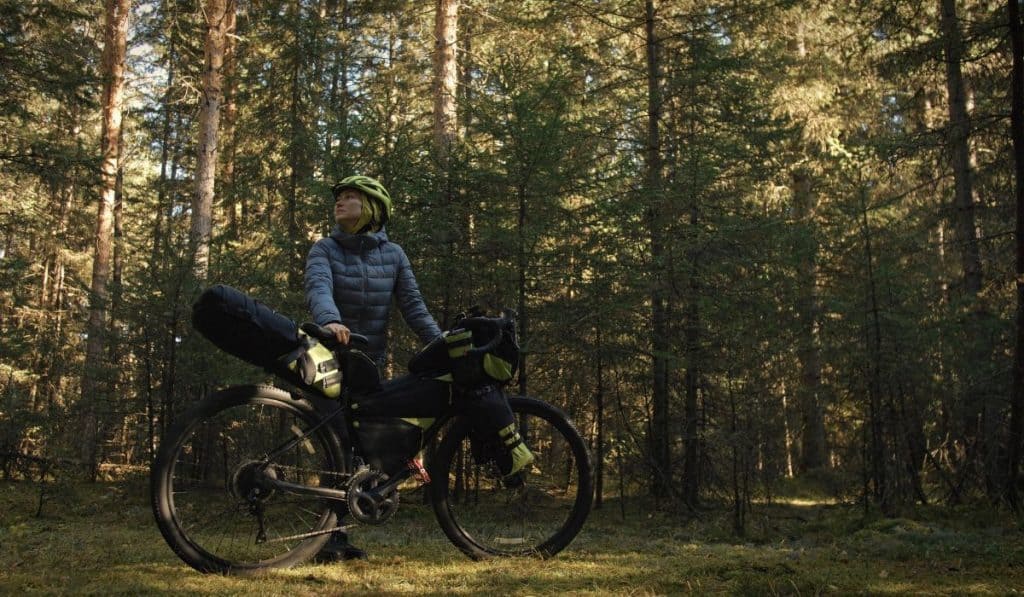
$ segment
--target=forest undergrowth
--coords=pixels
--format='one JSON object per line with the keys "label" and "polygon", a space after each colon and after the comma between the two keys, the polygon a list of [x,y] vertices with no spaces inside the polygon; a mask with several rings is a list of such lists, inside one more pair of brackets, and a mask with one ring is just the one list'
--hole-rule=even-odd
{"label": "forest undergrowth", "polygon": [[21,482],[0,482],[0,594],[240,594],[279,595],[386,594],[453,595],[625,594],[632,595],[699,594],[782,595],[858,594],[1003,595],[1024,592],[1024,535],[1019,518],[985,507],[917,507],[896,518],[882,518],[854,504],[835,503],[809,496],[779,498],[771,504],[755,504],[747,520],[745,536],[737,537],[730,509],[708,507],[694,516],[658,512],[645,499],[630,500],[623,509],[617,500],[606,500],[568,550],[548,561],[525,559],[472,562],[449,544],[416,493],[409,495],[393,521],[382,527],[357,527],[351,539],[370,553],[370,560],[330,565],[307,565],[250,579],[202,575],[182,564],[166,545],[152,520],[145,481],[48,486],[40,509],[40,484]]}

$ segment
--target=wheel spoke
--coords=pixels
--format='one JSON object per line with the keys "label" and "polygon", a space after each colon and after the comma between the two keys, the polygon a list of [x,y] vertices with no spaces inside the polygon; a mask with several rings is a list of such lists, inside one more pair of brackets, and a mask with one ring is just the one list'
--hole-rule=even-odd
{"label": "wheel spoke", "polygon": [[[164,533],[170,542],[181,542],[176,550],[187,562],[201,570],[236,572],[297,560],[293,554],[310,554],[332,529],[329,502],[319,497],[277,490],[271,481],[276,478],[295,484],[326,485],[338,478],[337,466],[342,462],[330,431],[322,428],[306,438],[301,430],[311,428],[316,420],[311,411],[277,399],[253,399],[202,411],[198,409],[194,424],[184,425],[177,438],[169,438],[175,449],[169,458],[162,452],[158,479],[168,479],[160,487],[171,512],[169,518],[157,510],[158,523],[171,530]],[[278,457],[271,463],[265,462],[265,455],[276,452]]]}
{"label": "wheel spoke", "polygon": [[488,555],[552,555],[568,544],[579,530],[590,508],[591,476],[586,448],[575,429],[553,408],[534,400],[518,399],[511,402],[525,440],[535,458],[534,462],[522,471],[523,485],[512,488],[492,473],[493,464],[475,463],[466,425],[455,430],[451,439],[446,440],[439,456],[446,464],[446,471],[434,483],[445,482],[433,489],[433,497],[438,518],[451,540],[473,558]]}

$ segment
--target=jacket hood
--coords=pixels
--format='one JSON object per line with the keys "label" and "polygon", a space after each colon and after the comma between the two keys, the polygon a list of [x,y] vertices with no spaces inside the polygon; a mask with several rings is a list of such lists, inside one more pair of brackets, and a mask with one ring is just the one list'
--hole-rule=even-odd
{"label": "jacket hood", "polygon": [[369,232],[361,234],[351,234],[344,231],[339,225],[335,225],[331,232],[330,237],[334,239],[343,247],[353,250],[362,250],[379,247],[389,241],[385,230],[382,229],[376,232]]}

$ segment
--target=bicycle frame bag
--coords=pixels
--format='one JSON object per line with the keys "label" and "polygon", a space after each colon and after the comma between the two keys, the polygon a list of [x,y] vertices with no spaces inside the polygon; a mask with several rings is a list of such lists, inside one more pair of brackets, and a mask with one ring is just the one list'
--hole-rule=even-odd
{"label": "bicycle frame bag", "polygon": [[342,377],[337,360],[331,351],[300,330],[295,322],[235,288],[223,285],[215,285],[202,293],[192,308],[192,324],[197,331],[223,351],[287,379],[310,387],[331,398],[340,397]]}
{"label": "bicycle frame bag", "polygon": [[385,382],[375,393],[353,396],[350,403],[352,432],[357,442],[364,460],[372,467],[387,474],[393,474],[405,466],[423,447],[424,432],[450,404],[452,399],[451,384],[428,377],[407,375]]}
{"label": "bicycle frame bag", "polygon": [[[500,328],[501,340],[487,352],[475,352],[471,349],[489,344],[494,337],[492,328],[480,321],[486,318],[469,318],[460,323],[460,327],[445,332],[425,347],[409,361],[409,370],[414,373],[424,373],[434,371],[451,373],[454,383],[463,388],[473,388],[489,384],[503,385],[511,381],[518,367],[519,351],[513,323],[505,321],[504,326]],[[494,318],[489,321],[500,322],[505,320]]]}

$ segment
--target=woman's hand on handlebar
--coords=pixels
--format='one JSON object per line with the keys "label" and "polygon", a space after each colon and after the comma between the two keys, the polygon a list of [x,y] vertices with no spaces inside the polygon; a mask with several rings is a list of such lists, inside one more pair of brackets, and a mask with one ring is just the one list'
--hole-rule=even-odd
{"label": "woman's hand on handlebar", "polygon": [[350,329],[344,325],[339,323],[329,323],[321,327],[323,327],[333,333],[339,344],[347,346],[349,343],[351,335]]}

